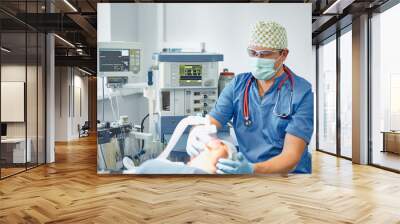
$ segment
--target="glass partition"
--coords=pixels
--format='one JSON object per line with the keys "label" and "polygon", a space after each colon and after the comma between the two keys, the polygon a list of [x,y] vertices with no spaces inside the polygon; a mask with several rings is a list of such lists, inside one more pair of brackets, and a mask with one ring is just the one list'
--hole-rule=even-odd
{"label": "glass partition", "polygon": [[[1,122],[0,165],[0,179],[4,178],[37,166],[39,164],[45,163],[45,66],[46,55],[45,48],[46,43],[45,34],[26,24],[7,14],[0,12],[0,45],[1,49],[0,66],[1,96],[0,100]],[[43,12],[44,1],[1,1],[0,7],[13,11],[17,17],[22,18],[26,12],[31,13],[38,13]]]}
{"label": "glass partition", "polygon": [[349,31],[341,35],[340,40],[340,145],[340,151],[341,155],[348,158],[352,158],[352,34],[351,29]]}
{"label": "glass partition", "polygon": [[337,94],[336,87],[336,38],[324,44],[319,46],[318,51],[318,63],[319,67],[318,72],[318,122],[318,149],[327,152],[336,154],[336,98]]}
{"label": "glass partition", "polygon": [[38,107],[37,106],[38,90],[37,86],[38,66],[37,67],[38,59],[38,50],[37,48],[38,36],[36,32],[27,32],[27,50],[28,54],[27,69],[27,89],[26,100],[27,108],[26,106],[27,116],[27,150],[31,152],[30,155],[30,160],[27,164],[28,169],[29,168],[37,165],[37,156],[38,158],[37,149],[37,116],[38,116],[37,112]]}
{"label": "glass partition", "polygon": [[26,37],[26,32],[17,32],[13,33],[2,33],[1,38],[1,45],[3,50],[1,50],[1,104],[0,108],[1,112],[2,134],[1,146],[2,178],[26,170],[26,162],[31,162],[31,151],[27,151],[26,130],[26,91],[27,87],[26,83],[27,67],[26,62],[27,58]]}
{"label": "glass partition", "polygon": [[374,15],[371,20],[372,26],[371,30],[372,32],[372,49],[371,100],[371,119],[372,155],[371,153],[372,164],[395,170],[400,171],[400,105],[399,101],[400,89],[400,67],[398,59],[398,53],[400,50],[400,33],[393,27],[398,27],[398,22],[400,19],[400,5],[397,5],[392,8],[379,14]]}
{"label": "glass partition", "polygon": [[38,71],[37,78],[37,89],[38,93],[37,98],[38,105],[37,106],[37,127],[38,131],[37,140],[37,151],[38,155],[37,160],[38,164],[44,164],[46,160],[46,155],[45,147],[46,149],[45,140],[45,120],[46,116],[45,111],[46,111],[45,107],[46,91],[45,92],[46,86],[46,82],[45,84],[46,78],[45,70],[46,60],[46,46],[45,48],[46,43],[45,34],[41,33],[38,33],[38,63],[37,67]]}

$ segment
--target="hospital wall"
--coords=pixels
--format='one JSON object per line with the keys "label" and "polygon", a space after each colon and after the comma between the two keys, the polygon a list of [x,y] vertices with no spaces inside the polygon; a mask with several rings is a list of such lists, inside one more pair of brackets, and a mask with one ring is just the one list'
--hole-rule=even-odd
{"label": "hospital wall", "polygon": [[[311,4],[274,4],[270,5],[258,4],[188,4],[99,4],[98,29],[98,41],[129,41],[142,43],[144,51],[144,69],[149,68],[152,63],[151,56],[153,52],[158,52],[164,47],[178,47],[191,50],[200,50],[200,42],[206,42],[206,51],[224,53],[224,61],[220,65],[220,70],[227,68],[236,74],[249,71],[248,56],[246,50],[251,27],[257,20],[274,20],[287,27],[289,50],[289,56],[286,64],[299,75],[308,80],[312,85],[315,94],[315,65],[312,47],[311,26]],[[138,96],[124,97],[127,109],[120,115],[127,115],[135,121],[147,113],[143,111],[137,112],[134,108],[139,103],[143,103]],[[111,117],[111,110],[107,101],[104,105],[98,100],[98,109],[104,106],[105,117]],[[315,134],[312,140],[310,149],[315,149]],[[144,72],[142,76],[131,80],[144,81]],[[103,85],[98,78],[98,86]],[[97,94],[101,94],[100,87]],[[99,112],[97,117],[101,118]]]}
{"label": "hospital wall", "polygon": [[109,41],[138,41],[143,45],[144,53],[144,68],[148,69],[152,62],[151,56],[154,52],[158,52],[164,47],[180,47],[195,50],[200,50],[200,43],[205,41],[207,51],[220,53],[224,54],[224,60],[221,64],[221,68],[226,67],[236,73],[248,72],[250,68],[248,64],[248,56],[246,51],[251,27],[257,20],[275,20],[287,28],[289,56],[286,62],[297,73],[312,83],[315,83],[315,78],[312,74],[312,54],[311,19],[311,4],[209,4],[205,5],[199,4],[99,4],[98,31],[98,42]]}

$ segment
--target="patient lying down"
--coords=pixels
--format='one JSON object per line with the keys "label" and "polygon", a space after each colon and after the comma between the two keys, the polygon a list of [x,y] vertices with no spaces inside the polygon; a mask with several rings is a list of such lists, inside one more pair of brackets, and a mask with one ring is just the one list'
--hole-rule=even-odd
{"label": "patient lying down", "polygon": [[234,145],[226,141],[223,141],[218,139],[214,139],[207,144],[202,152],[197,156],[192,158],[189,162],[185,164],[182,162],[172,162],[168,160],[158,159],[148,160],[138,167],[136,173],[141,174],[216,174],[216,166],[218,159],[223,158],[233,158],[236,153],[236,149]]}

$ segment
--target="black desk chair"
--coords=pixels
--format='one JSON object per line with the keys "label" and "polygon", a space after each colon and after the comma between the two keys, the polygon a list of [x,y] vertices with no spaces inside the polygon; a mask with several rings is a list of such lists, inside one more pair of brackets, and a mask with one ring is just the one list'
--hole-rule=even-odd
{"label": "black desk chair", "polygon": [[79,124],[78,126],[79,134],[79,138],[84,137],[85,137],[89,136],[89,132],[90,128],[89,121],[85,121],[85,122],[81,128]]}

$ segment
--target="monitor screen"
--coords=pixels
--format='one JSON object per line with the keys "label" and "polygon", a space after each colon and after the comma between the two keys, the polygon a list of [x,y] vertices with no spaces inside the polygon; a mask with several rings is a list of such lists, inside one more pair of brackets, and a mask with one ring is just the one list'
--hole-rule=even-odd
{"label": "monitor screen", "polygon": [[7,124],[5,123],[1,123],[1,136],[7,136]]}

